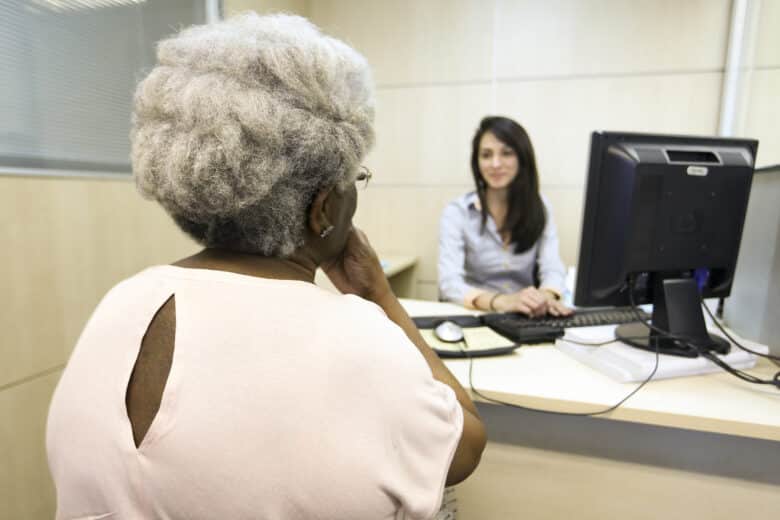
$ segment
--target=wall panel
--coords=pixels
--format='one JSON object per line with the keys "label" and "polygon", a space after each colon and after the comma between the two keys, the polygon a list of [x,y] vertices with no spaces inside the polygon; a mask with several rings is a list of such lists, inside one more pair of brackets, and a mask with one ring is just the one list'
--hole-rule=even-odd
{"label": "wall panel", "polygon": [[492,46],[493,0],[480,1],[468,0],[400,0],[389,2],[373,0],[316,0],[311,3],[311,18],[326,32],[346,41],[365,55],[373,69],[375,81],[381,86],[404,84],[444,84],[490,79],[492,72],[491,52]]}
{"label": "wall panel", "polygon": [[[383,208],[381,216],[370,216],[366,203],[361,203],[357,216],[383,236],[372,237],[396,251],[420,256],[419,292],[431,293],[425,285],[436,281],[436,239],[439,211],[450,198],[433,195],[436,186],[454,196],[471,189],[468,161],[471,138],[480,118],[493,112],[514,117],[527,127],[537,150],[542,188],[552,202],[559,228],[562,255],[566,264],[576,263],[582,201],[590,134],[595,129],[672,133],[712,134],[716,131],[731,4],[728,0],[647,1],[627,3],[616,0],[582,0],[465,2],[361,2],[346,0],[319,0],[311,4],[311,18],[326,31],[349,42],[367,57],[377,80],[376,146],[365,161],[376,173],[372,204]],[[394,230],[407,221],[412,230],[386,232],[383,221]],[[421,243],[410,238],[425,236]]]}
{"label": "wall panel", "polygon": [[558,232],[561,258],[566,266],[573,266],[577,264],[579,251],[579,241],[584,199],[584,188],[571,186],[546,186],[542,184],[541,191],[550,203],[553,209],[553,216]]}
{"label": "wall panel", "polygon": [[759,70],[753,70],[751,74],[744,135],[759,140],[757,165],[760,166],[780,163],[780,67],[771,69]]}
{"label": "wall panel", "polygon": [[381,186],[360,192],[355,224],[365,230],[375,249],[388,253],[413,255],[418,257],[417,274],[419,282],[436,280],[436,266],[438,251],[438,230],[441,211],[449,201],[473,188],[465,184],[442,187],[426,185],[410,186]]}
{"label": "wall panel", "polygon": [[382,88],[377,91],[376,145],[367,158],[367,163],[375,173],[372,184],[434,185],[473,184],[470,167],[471,139],[480,119],[490,110],[490,87],[486,85],[452,85],[400,88]]}
{"label": "wall panel", "polygon": [[622,0],[553,0],[549,1],[527,0],[499,0],[496,33],[496,73],[499,78],[523,78],[543,76],[566,77],[577,76],[704,71],[722,69],[726,50],[731,3],[727,0],[660,0],[627,2]]}
{"label": "wall panel", "polygon": [[223,14],[228,17],[235,14],[250,10],[260,13],[264,13],[283,12],[296,14],[308,17],[310,0],[223,0]]}
{"label": "wall panel", "polygon": [[0,391],[0,519],[6,520],[25,519],[54,519],[55,503],[54,487],[49,474],[45,449],[45,429],[50,399],[61,373],[59,370],[43,377]]}
{"label": "wall panel", "polygon": [[557,185],[583,185],[586,179],[587,163],[591,131],[604,130],[713,135],[717,130],[719,96],[722,79],[721,73],[694,73],[653,76],[602,77],[561,80],[502,82],[498,84],[498,104],[504,114],[514,118],[526,127],[534,143],[542,183]]}
{"label": "wall panel", "polygon": [[757,34],[755,43],[756,53],[754,61],[754,65],[759,68],[780,68],[780,0],[761,0]]}
{"label": "wall panel", "polygon": [[0,291],[9,297],[9,310],[0,313],[0,326],[4,332],[0,348],[0,385],[7,384],[65,362],[90,314],[104,293],[117,282],[150,265],[170,262],[197,251],[197,245],[180,232],[157,204],[142,199],[132,182],[125,180],[63,179],[31,177],[0,177],[0,240],[11,254],[0,255]]}

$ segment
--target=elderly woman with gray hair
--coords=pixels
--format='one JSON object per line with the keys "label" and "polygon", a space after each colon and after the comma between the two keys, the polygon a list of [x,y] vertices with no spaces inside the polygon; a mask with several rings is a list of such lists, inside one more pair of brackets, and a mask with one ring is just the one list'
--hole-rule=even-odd
{"label": "elderly woman with gray hair", "polygon": [[[485,444],[484,428],[471,399],[426,344],[394,296],[366,236],[351,225],[357,199],[355,183],[368,174],[358,165],[372,142],[373,95],[368,67],[363,57],[342,42],[325,36],[303,18],[281,15],[261,17],[251,13],[221,23],[189,28],[158,45],[158,64],[137,88],[132,133],[133,170],[140,193],[159,202],[184,231],[206,248],[171,265],[151,267],[115,286],[101,301],[83,332],[53,396],[48,422],[47,449],[58,498],[57,518],[181,518],[366,519],[429,518],[437,512],[444,485],[460,482],[475,469]],[[316,268],[321,266],[342,294],[330,293],[312,284]]]}

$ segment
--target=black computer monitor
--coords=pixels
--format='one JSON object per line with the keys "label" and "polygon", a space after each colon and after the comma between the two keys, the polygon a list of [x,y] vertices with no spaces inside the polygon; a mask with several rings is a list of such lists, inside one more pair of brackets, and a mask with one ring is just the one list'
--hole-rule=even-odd
{"label": "black computer monitor", "polygon": [[684,341],[671,339],[639,323],[619,326],[616,332],[618,339],[637,347],[664,353],[695,357],[701,348],[726,353],[730,345],[721,338],[707,333],[700,303],[702,297],[727,297],[731,289],[749,196],[758,141],[746,139],[675,136],[614,132],[593,132],[592,137],[574,301],[575,306],[588,307],[653,303],[652,326],[688,340]]}

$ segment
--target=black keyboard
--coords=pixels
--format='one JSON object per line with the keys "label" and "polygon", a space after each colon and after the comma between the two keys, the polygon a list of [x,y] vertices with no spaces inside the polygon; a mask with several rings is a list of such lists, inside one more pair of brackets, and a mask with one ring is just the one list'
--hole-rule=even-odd
{"label": "black keyboard", "polygon": [[[637,321],[636,313],[629,307],[619,307],[615,308],[592,310],[577,310],[572,316],[562,317],[530,318],[524,315],[515,313],[504,313],[488,314],[481,316],[483,323],[498,333],[518,343],[526,344],[550,342],[563,335],[565,328],[623,324]],[[639,314],[643,320],[648,320],[651,315],[639,309]]]}

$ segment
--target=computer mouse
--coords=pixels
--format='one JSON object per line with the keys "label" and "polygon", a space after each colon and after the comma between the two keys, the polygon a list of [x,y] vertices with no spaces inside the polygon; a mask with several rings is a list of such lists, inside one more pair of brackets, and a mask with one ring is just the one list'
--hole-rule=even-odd
{"label": "computer mouse", "polygon": [[433,330],[433,332],[436,338],[443,342],[452,343],[463,341],[464,337],[463,330],[457,323],[446,320],[437,325]]}

